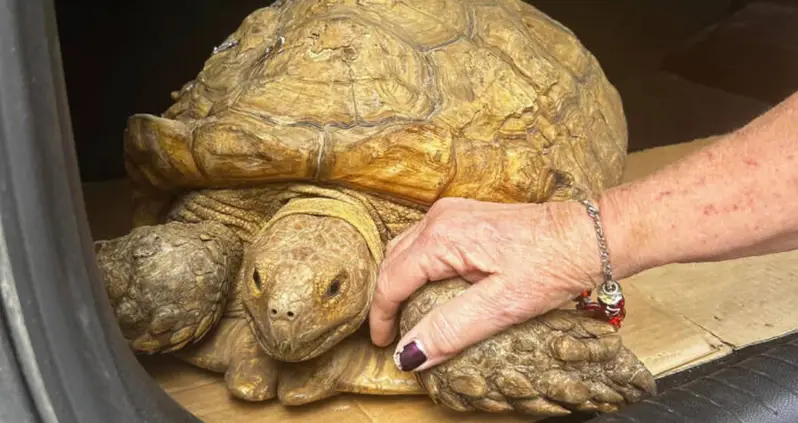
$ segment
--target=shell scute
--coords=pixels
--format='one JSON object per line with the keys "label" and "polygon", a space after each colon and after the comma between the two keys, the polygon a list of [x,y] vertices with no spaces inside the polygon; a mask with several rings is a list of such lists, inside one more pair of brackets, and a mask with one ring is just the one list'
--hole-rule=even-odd
{"label": "shell scute", "polygon": [[[573,198],[577,192],[594,193],[620,182],[627,146],[627,129],[620,97],[594,58],[571,31],[520,0],[465,1],[447,0],[299,0],[254,11],[208,60],[196,79],[177,92],[175,105],[155,124],[151,116],[137,115],[130,122],[128,168],[134,183],[172,192],[193,188],[238,186],[243,183],[314,181],[335,184],[425,206],[444,196],[465,196],[479,200],[505,202],[540,202]],[[133,127],[148,118],[143,131]]]}

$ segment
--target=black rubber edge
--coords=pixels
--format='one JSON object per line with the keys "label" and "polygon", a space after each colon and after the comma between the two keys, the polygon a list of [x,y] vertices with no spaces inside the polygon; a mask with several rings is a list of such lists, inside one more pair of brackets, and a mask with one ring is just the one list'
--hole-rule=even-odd
{"label": "black rubber edge", "polygon": [[48,0],[0,0],[0,293],[2,297],[0,345],[0,416],[3,422],[86,423],[199,422],[161,389],[138,362],[124,340],[114,317],[96,267],[79,178],[66,95],[53,5]]}
{"label": "black rubber edge", "polygon": [[628,407],[617,413],[604,415],[588,421],[592,423],[685,422],[707,423],[722,422],[749,423],[798,423],[798,336],[786,336],[763,345],[749,347],[731,355],[720,364],[711,363],[706,366],[714,371],[698,369],[685,372],[685,376],[675,375],[676,379],[687,378],[691,381],[672,386],[663,386],[666,390],[656,397]]}
{"label": "black rubber edge", "polygon": [[[0,422],[34,423],[39,421],[34,407],[26,387],[24,378],[20,371],[20,366],[9,338],[9,331],[2,314],[0,314]],[[0,279],[5,281],[6,275],[0,273]],[[0,261],[0,272],[4,272],[3,265]]]}

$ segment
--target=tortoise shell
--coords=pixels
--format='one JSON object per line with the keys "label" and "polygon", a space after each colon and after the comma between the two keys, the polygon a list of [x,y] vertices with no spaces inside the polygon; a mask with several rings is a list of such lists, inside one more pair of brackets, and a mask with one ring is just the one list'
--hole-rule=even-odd
{"label": "tortoise shell", "polygon": [[126,167],[137,189],[171,195],[191,189],[231,187],[287,181],[306,181],[343,186],[425,206],[444,196],[457,196],[497,202],[541,202],[574,197],[574,191],[597,192],[620,181],[627,148],[627,130],[621,99],[596,60],[570,30],[521,0],[294,0],[256,10],[212,54],[197,77],[172,96],[175,102],[161,117],[141,113],[130,117],[125,137]]}

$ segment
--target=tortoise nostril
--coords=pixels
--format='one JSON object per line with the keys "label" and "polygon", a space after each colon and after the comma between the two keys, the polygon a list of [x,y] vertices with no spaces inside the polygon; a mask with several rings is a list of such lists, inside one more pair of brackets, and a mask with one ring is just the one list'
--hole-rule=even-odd
{"label": "tortoise nostril", "polygon": [[274,307],[269,308],[270,319],[275,320],[283,320],[292,321],[296,318],[297,314],[293,309],[287,311],[286,308]]}

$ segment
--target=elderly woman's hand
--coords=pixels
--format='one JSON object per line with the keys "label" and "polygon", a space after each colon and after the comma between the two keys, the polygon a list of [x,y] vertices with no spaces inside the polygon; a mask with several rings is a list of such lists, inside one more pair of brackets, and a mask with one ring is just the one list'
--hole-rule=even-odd
{"label": "elderly woman's hand", "polygon": [[597,240],[593,225],[583,205],[577,202],[536,204],[500,204],[461,199],[446,198],[437,202],[420,222],[390,242],[380,273],[370,317],[372,342],[380,346],[387,346],[396,338],[397,315],[400,304],[425,283],[458,276],[473,284],[467,291],[432,311],[400,340],[397,351],[414,342],[400,357],[402,370],[422,370],[446,360],[469,346],[511,326],[548,311],[570,301],[581,292],[601,282],[601,265]]}
{"label": "elderly woman's hand", "polygon": [[[372,341],[384,347],[394,340],[398,305],[425,283],[459,275],[473,284],[469,289],[429,314],[398,343],[403,370],[421,370],[442,362],[471,345],[518,323],[556,308],[602,280],[598,244],[592,221],[581,204],[574,202],[551,202],[543,204],[496,204],[458,199],[439,200],[422,221],[392,242],[382,267],[370,318]],[[798,201],[794,201],[798,177],[798,92],[736,132],[644,178],[603,192],[599,207],[616,280],[628,277],[643,270],[666,264],[721,260],[787,251],[798,248]]]}

